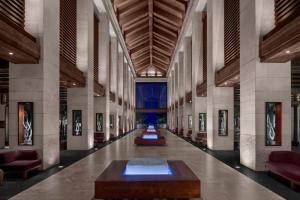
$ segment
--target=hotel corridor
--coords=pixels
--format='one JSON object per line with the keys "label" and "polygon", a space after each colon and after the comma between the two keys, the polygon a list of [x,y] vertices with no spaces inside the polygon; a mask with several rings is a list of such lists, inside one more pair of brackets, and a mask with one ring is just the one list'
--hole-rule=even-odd
{"label": "hotel corridor", "polygon": [[23,200],[27,199],[36,200],[59,200],[76,199],[89,200],[93,198],[94,192],[94,181],[111,162],[113,160],[129,159],[138,156],[160,156],[172,160],[183,160],[201,180],[201,187],[202,199],[207,200],[240,200],[270,199],[274,200],[283,198],[270,191],[247,177],[206,153],[195,147],[191,144],[169,132],[163,130],[162,133],[166,137],[167,145],[165,146],[151,147],[136,146],[133,144],[135,135],[141,134],[141,130],[137,130],[132,133],[112,143],[59,172],[32,187],[25,191],[20,193],[12,198],[14,200]]}

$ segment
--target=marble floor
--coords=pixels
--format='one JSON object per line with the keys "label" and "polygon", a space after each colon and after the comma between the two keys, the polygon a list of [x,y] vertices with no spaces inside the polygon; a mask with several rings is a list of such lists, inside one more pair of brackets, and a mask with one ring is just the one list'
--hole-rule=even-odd
{"label": "marble floor", "polygon": [[129,159],[135,156],[162,156],[168,159],[184,160],[185,162],[201,180],[202,199],[207,200],[253,200],[257,199],[268,200],[284,199],[276,194],[255,182],[246,176],[231,168],[225,164],[195,147],[182,139],[170,133],[164,132],[167,139],[167,146],[161,147],[136,147],[133,143],[135,134],[139,134],[139,129],[133,133],[103,148],[68,167],[26,190],[18,194],[10,199],[17,200],[41,200],[69,200],[67,199],[90,200],[93,198],[94,188],[94,181],[99,174],[109,165],[112,160],[121,159]]}

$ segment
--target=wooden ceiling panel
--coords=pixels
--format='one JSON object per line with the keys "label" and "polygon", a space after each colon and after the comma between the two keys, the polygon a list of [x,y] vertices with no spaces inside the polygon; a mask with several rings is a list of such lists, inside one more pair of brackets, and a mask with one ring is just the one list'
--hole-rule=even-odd
{"label": "wooden ceiling panel", "polygon": [[165,75],[170,64],[171,57],[174,51],[185,16],[189,0],[111,0],[124,38],[128,49],[136,72],[139,75],[146,70],[155,69],[155,75],[159,72],[164,75]]}

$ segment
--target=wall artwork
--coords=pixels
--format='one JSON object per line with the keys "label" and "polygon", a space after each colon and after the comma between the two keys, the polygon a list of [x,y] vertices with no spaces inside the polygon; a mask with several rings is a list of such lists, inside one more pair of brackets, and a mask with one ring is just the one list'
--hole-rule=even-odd
{"label": "wall artwork", "polygon": [[206,132],[206,113],[199,113],[199,132]]}
{"label": "wall artwork", "polygon": [[265,117],[266,130],[265,134],[266,146],[280,146],[281,144],[281,130],[282,110],[282,106],[281,102],[266,102],[266,119]]}
{"label": "wall artwork", "polygon": [[110,115],[109,117],[109,121],[110,129],[114,129],[114,115]]}
{"label": "wall artwork", "polygon": [[33,145],[33,102],[19,102],[18,105],[18,144],[21,145]]}
{"label": "wall artwork", "polygon": [[73,136],[81,136],[82,134],[82,111],[80,110],[72,110],[72,130],[73,128],[72,132]]}
{"label": "wall artwork", "polygon": [[221,136],[228,136],[228,110],[219,110],[218,115],[218,135]]}
{"label": "wall artwork", "polygon": [[95,128],[96,132],[103,132],[103,113],[96,113],[96,127]]}
{"label": "wall artwork", "polygon": [[188,115],[188,129],[192,129],[192,115]]}

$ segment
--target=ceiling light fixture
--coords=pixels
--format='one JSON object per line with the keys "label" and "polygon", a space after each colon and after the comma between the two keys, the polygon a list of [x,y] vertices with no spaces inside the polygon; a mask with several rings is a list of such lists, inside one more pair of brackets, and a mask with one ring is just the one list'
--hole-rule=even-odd
{"label": "ceiling light fixture", "polygon": [[236,81],[238,78],[238,76],[236,76],[235,79]]}
{"label": "ceiling light fixture", "polygon": [[71,84],[74,86],[76,86],[76,83]]}
{"label": "ceiling light fixture", "polygon": [[58,168],[62,169],[64,166],[63,165],[59,165]]}
{"label": "ceiling light fixture", "polygon": [[285,53],[287,54],[292,53],[288,50],[287,49]]}
{"label": "ceiling light fixture", "polygon": [[7,53],[12,56],[13,55],[15,54],[12,52]]}
{"label": "ceiling light fixture", "polygon": [[236,169],[240,169],[240,166],[236,165],[238,166],[235,166]]}
{"label": "ceiling light fixture", "polygon": [[224,85],[227,85],[227,82],[225,82]]}

